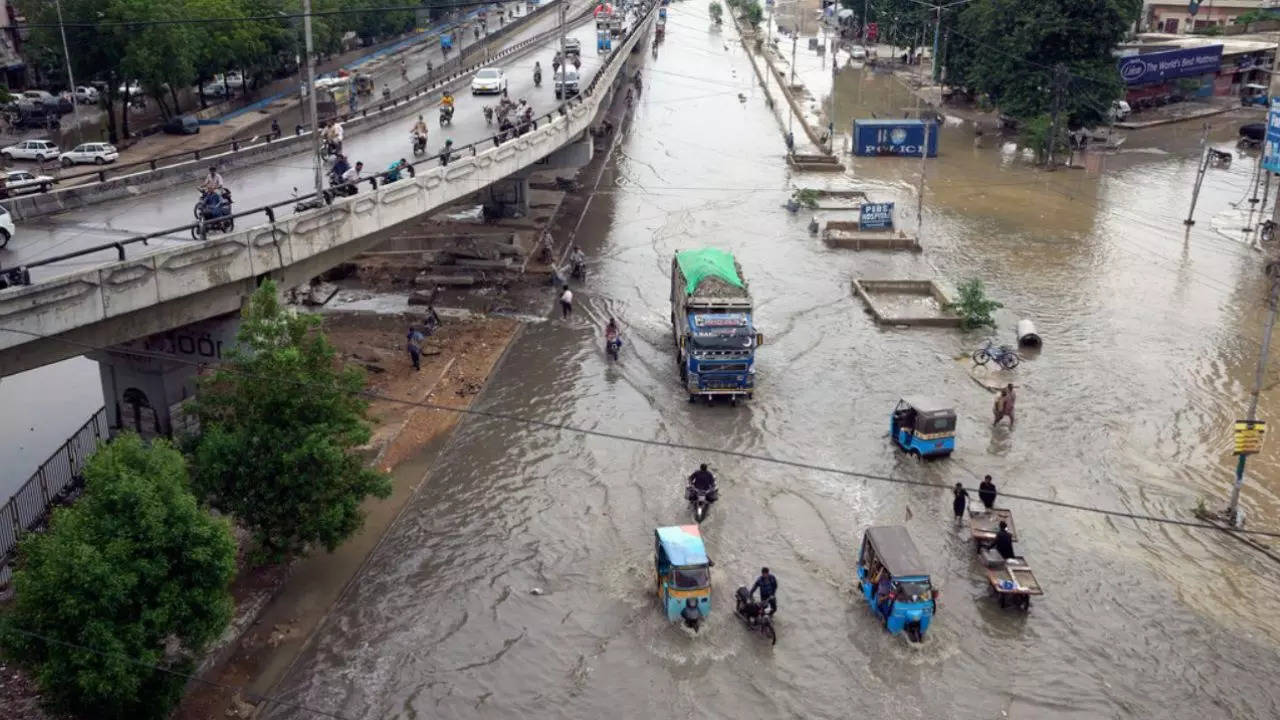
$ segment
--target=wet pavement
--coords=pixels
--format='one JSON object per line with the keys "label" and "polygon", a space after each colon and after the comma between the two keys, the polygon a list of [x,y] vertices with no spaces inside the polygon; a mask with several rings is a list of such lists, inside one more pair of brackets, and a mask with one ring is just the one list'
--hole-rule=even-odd
{"label": "wet pavement", "polygon": [[[187,190],[156,192],[27,221],[5,251],[5,266],[17,265],[131,237],[189,225],[198,195],[193,185]],[[290,198],[294,189],[305,196],[315,184],[311,156],[304,153],[225,173],[224,181],[233,192],[238,212]],[[438,154],[448,138],[457,148],[493,135],[497,125],[486,125],[482,112],[483,105],[497,105],[497,96],[472,96],[466,84],[455,90],[456,108],[453,125],[442,127],[438,121],[438,96],[432,95],[421,101],[421,112],[429,127],[428,153]],[[506,69],[509,96],[514,102],[525,97],[539,117],[559,106],[554,93],[550,62],[559,42],[554,38],[494,65]],[[408,114],[404,119],[347,137],[343,147],[351,162],[364,161],[366,175],[382,171],[399,158],[413,159],[408,135],[416,116]],[[114,249],[32,269],[32,277],[36,281],[116,261]],[[584,88],[601,65],[601,57],[594,53],[595,33],[592,22],[582,22],[572,27],[565,36],[578,38],[583,45],[581,83]],[[554,14],[534,20],[508,40],[509,44],[555,26]],[[185,231],[148,243],[149,252],[179,244],[192,242],[189,232]],[[535,88],[533,81],[534,61],[542,62],[544,69],[543,83]]]}
{"label": "wet pavement", "polygon": [[[1246,193],[1252,158],[1210,172],[1190,234],[1182,224],[1196,162],[1198,132],[1175,126],[1133,135],[1122,153],[1085,159],[1084,169],[1042,173],[999,142],[976,149],[971,127],[949,121],[929,177],[919,255],[830,250],[780,207],[793,187],[838,185],[897,202],[899,226],[913,230],[918,160],[853,158],[851,177],[790,176],[776,118],[766,108],[729,26],[711,30],[703,5],[672,4],[666,42],[645,68],[645,93],[578,237],[593,260],[573,318],[529,326],[478,403],[479,408],[653,441],[644,446],[482,417],[464,421],[419,492],[276,693],[290,700],[353,718],[703,717],[1256,718],[1280,716],[1280,696],[1264,679],[1280,668],[1280,574],[1271,560],[1220,534],[1011,501],[1025,553],[1047,593],[1027,614],[999,609],[989,596],[965,529],[953,525],[948,492],[667,448],[664,442],[711,446],[903,478],[974,486],[985,472],[1008,492],[1189,520],[1198,499],[1219,507],[1230,479],[1230,422],[1243,411],[1264,312],[1261,256],[1233,234],[1230,205]],[[756,400],[739,407],[688,405],[676,379],[668,321],[671,253],[706,245],[732,249],[751,284],[766,345],[759,354]],[[853,278],[983,279],[1001,309],[997,339],[1010,343],[1017,319],[1033,318],[1047,345],[1013,371],[976,377],[1019,386],[1017,430],[989,427],[992,395],[975,381],[967,357],[985,335],[938,329],[878,329],[849,291]],[[722,496],[702,529],[712,558],[715,611],[697,636],[671,625],[660,616],[652,593],[653,527],[688,521],[681,478],[706,460],[718,471]],[[938,617],[921,646],[885,634],[855,592],[854,566],[861,533],[873,524],[906,524],[942,592]],[[901,394],[938,395],[956,404],[958,449],[951,459],[920,464],[891,449],[887,439],[888,412]],[[734,586],[749,584],[764,564],[781,578],[777,647],[745,632],[728,610]],[[839,78],[838,123],[910,102],[894,79],[850,70]],[[1244,500],[1254,527],[1277,526],[1276,443],[1252,459]],[[606,361],[601,327],[610,315],[620,318],[627,341],[618,364]],[[1272,371],[1259,410],[1267,418],[1280,401]],[[1226,148],[1235,133],[1229,118],[1214,127],[1215,144]],[[276,708],[271,718],[305,717],[302,711]]]}

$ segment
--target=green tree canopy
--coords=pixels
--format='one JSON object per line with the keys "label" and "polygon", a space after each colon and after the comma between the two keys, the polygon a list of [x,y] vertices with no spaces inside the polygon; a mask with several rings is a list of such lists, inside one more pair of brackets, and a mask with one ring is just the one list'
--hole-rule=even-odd
{"label": "green tree canopy", "polygon": [[368,441],[370,432],[364,416],[367,404],[362,397],[363,373],[357,368],[340,368],[334,349],[317,327],[319,318],[282,309],[273,283],[267,281],[254,293],[244,311],[237,344],[216,372],[202,380],[193,407],[201,432],[194,449],[195,487],[218,508],[234,515],[238,522],[252,531],[264,556],[280,560],[316,542],[331,551],[361,525],[360,502],[369,495],[387,496],[391,488],[387,475],[367,468],[354,449]]}
{"label": "green tree canopy", "polygon": [[1051,113],[1056,95],[1070,125],[1089,124],[1104,120],[1112,101],[1124,94],[1113,51],[1140,14],[1142,0],[1040,0],[1030,3],[1017,0],[976,0],[962,11],[949,31],[947,64],[948,82],[987,95],[1005,113],[1023,119]]}
{"label": "green tree canopy", "polygon": [[154,665],[182,672],[189,670],[203,649],[224,630],[233,609],[228,587],[235,568],[235,547],[228,524],[203,510],[189,490],[183,455],[162,439],[147,447],[136,435],[125,434],[99,450],[87,463],[85,495],[72,507],[55,510],[48,532],[29,536],[20,546],[20,565],[15,574],[15,601],[0,620],[0,647],[33,673],[44,697],[56,707],[90,718],[143,720],[165,717],[178,698],[185,682],[182,677],[152,669]]}

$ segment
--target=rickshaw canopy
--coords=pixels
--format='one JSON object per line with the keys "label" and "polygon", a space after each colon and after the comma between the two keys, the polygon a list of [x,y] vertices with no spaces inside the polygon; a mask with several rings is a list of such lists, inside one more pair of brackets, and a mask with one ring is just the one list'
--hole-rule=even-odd
{"label": "rickshaw canopy", "polygon": [[929,415],[936,413],[949,413],[954,414],[954,407],[949,402],[935,398],[924,396],[909,396],[901,399],[900,403],[908,405],[914,409],[919,413]]}
{"label": "rickshaw canopy", "polygon": [[659,544],[672,566],[679,567],[707,565],[709,561],[706,553],[704,544],[697,525],[659,527],[655,532]]}
{"label": "rickshaw canopy", "polygon": [[921,576],[928,577],[929,573],[918,552],[906,528],[902,526],[881,526],[869,528],[865,534],[866,543],[871,546],[880,562],[894,578]]}

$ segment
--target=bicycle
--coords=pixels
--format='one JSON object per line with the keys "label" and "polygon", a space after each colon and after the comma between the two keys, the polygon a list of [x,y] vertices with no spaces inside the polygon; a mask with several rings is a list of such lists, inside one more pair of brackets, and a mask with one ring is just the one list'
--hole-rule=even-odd
{"label": "bicycle", "polygon": [[993,341],[988,338],[983,346],[972,354],[972,359],[975,364],[985,366],[987,362],[994,361],[1004,369],[1009,370],[1016,368],[1020,361],[1020,357],[1014,349],[1006,345],[994,346]]}

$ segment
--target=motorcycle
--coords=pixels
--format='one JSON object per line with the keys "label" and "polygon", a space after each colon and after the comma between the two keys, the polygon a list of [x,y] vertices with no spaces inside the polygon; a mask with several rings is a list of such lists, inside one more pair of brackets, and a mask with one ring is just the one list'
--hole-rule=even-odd
{"label": "motorcycle", "polygon": [[411,134],[412,150],[414,156],[420,156],[426,153],[427,138],[421,135]]}
{"label": "motorcycle", "polygon": [[606,351],[609,358],[614,361],[617,361],[619,356],[619,351],[623,343],[620,334],[616,334],[606,338]]}
{"label": "motorcycle", "polygon": [[299,191],[296,185],[293,189],[293,198],[297,201],[294,208],[295,213],[299,213],[323,207],[325,203],[323,199],[319,197],[315,197],[299,200]]}
{"label": "motorcycle", "polygon": [[449,124],[451,127],[454,109],[450,106],[443,106],[440,108],[439,119],[439,123],[442,127]]}
{"label": "motorcycle", "polygon": [[219,192],[221,199],[218,214],[214,215],[209,214],[213,208],[208,199],[210,193],[202,191],[200,201],[196,204],[194,212],[197,223],[191,229],[192,238],[198,240],[204,238],[208,232],[231,232],[234,228],[234,219],[232,215],[232,202],[230,190],[226,188],[220,188]]}
{"label": "motorcycle", "polygon": [[694,489],[692,492],[693,497],[690,501],[693,509],[694,520],[698,524],[705,520],[712,502],[710,493]]}
{"label": "motorcycle", "polygon": [[586,271],[585,260],[575,259],[572,264],[571,273],[571,278],[580,281],[585,281]]}
{"label": "motorcycle", "polygon": [[494,114],[493,108],[490,106],[483,106],[483,112],[485,119],[486,125],[491,125],[493,120]]}
{"label": "motorcycle", "polygon": [[736,605],[734,614],[742,620],[749,630],[758,632],[770,640],[771,644],[776,644],[776,632],[772,623],[772,617],[765,609],[763,603],[757,603],[751,600],[750,592],[746,586],[740,586],[735,592]]}
{"label": "motorcycle", "polygon": [[535,70],[533,75],[535,87],[540,87],[541,83],[542,76],[540,70]]}
{"label": "motorcycle", "polygon": [[335,196],[347,197],[356,195],[358,191],[355,183],[344,183],[339,175],[331,171],[328,176],[329,183],[331,191]]}

